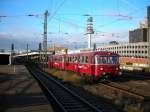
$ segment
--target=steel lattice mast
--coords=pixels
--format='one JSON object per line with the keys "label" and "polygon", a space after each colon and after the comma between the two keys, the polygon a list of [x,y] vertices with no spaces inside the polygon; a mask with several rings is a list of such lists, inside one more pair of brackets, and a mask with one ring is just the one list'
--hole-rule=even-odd
{"label": "steel lattice mast", "polygon": [[43,44],[44,58],[45,63],[47,59],[47,21],[48,15],[48,11],[46,10],[44,14],[44,31]]}
{"label": "steel lattice mast", "polygon": [[47,23],[48,11],[46,9],[46,12],[44,14],[44,32],[43,45],[43,50],[46,51],[47,51]]}

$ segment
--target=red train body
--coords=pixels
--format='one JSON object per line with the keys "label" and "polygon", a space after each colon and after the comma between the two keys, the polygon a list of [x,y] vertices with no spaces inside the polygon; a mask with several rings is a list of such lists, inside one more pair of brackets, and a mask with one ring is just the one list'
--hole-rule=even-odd
{"label": "red train body", "polygon": [[119,67],[119,55],[115,53],[111,52],[103,51],[98,51],[96,52],[80,53],[76,54],[72,54],[54,55],[49,55],[48,66],[48,67],[53,68],[64,70],[68,70],[72,71],[77,72],[86,76],[93,76],[97,78],[107,76],[115,76],[120,74],[121,73]]}

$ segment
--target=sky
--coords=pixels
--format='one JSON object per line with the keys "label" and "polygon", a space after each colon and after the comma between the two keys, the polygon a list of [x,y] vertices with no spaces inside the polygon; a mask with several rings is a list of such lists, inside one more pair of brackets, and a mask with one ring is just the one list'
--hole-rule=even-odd
{"label": "sky", "polygon": [[[150,0],[0,0],[0,49],[10,49],[13,42],[15,46],[15,49],[20,50],[26,49],[27,44],[29,44],[29,49],[38,49],[38,45],[43,39],[43,33],[44,13],[47,9],[49,13],[48,20],[48,46],[50,47],[55,44],[55,45],[59,45],[71,48],[87,47],[87,34],[85,36],[87,23],[87,19],[91,16],[93,17],[93,25],[94,33],[92,36],[92,44],[95,43],[99,45],[109,42],[113,40],[121,42],[128,42],[128,34],[129,30],[133,30],[139,27],[139,22],[144,20],[147,16],[147,6],[150,5]],[[28,16],[32,14],[33,16]]]}

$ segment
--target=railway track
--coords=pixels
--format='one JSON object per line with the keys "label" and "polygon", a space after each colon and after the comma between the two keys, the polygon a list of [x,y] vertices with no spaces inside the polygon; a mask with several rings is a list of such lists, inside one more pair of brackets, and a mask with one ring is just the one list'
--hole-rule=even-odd
{"label": "railway track", "polygon": [[94,106],[88,102],[84,99],[79,96],[64,86],[60,83],[55,80],[51,77],[47,76],[46,74],[42,72],[37,70],[35,71],[32,70],[28,67],[30,71],[33,75],[38,81],[42,87],[45,93],[46,90],[46,95],[48,98],[50,102],[54,107],[55,111],[60,112],[101,112],[103,111],[99,109]]}
{"label": "railway track", "polygon": [[120,85],[117,83],[107,80],[104,82],[99,83],[102,84],[102,85],[110,88],[114,90],[116,90],[125,94],[131,96],[135,98],[139,101],[143,101],[141,102],[146,101],[150,99],[148,97],[136,92],[135,91],[134,89],[129,87]]}

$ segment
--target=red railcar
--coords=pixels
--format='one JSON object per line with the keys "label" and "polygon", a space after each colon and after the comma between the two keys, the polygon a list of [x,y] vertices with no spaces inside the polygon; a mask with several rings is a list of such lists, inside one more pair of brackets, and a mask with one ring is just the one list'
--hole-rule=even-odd
{"label": "red railcar", "polygon": [[84,53],[72,54],[54,55],[49,55],[48,67],[49,66],[51,68],[55,68],[59,69],[68,70],[80,73],[81,74],[84,76],[92,76],[96,78],[103,77],[116,76],[120,74],[121,74],[119,67],[119,55],[115,53],[111,52],[103,51],[99,51],[95,52],[90,52]]}

